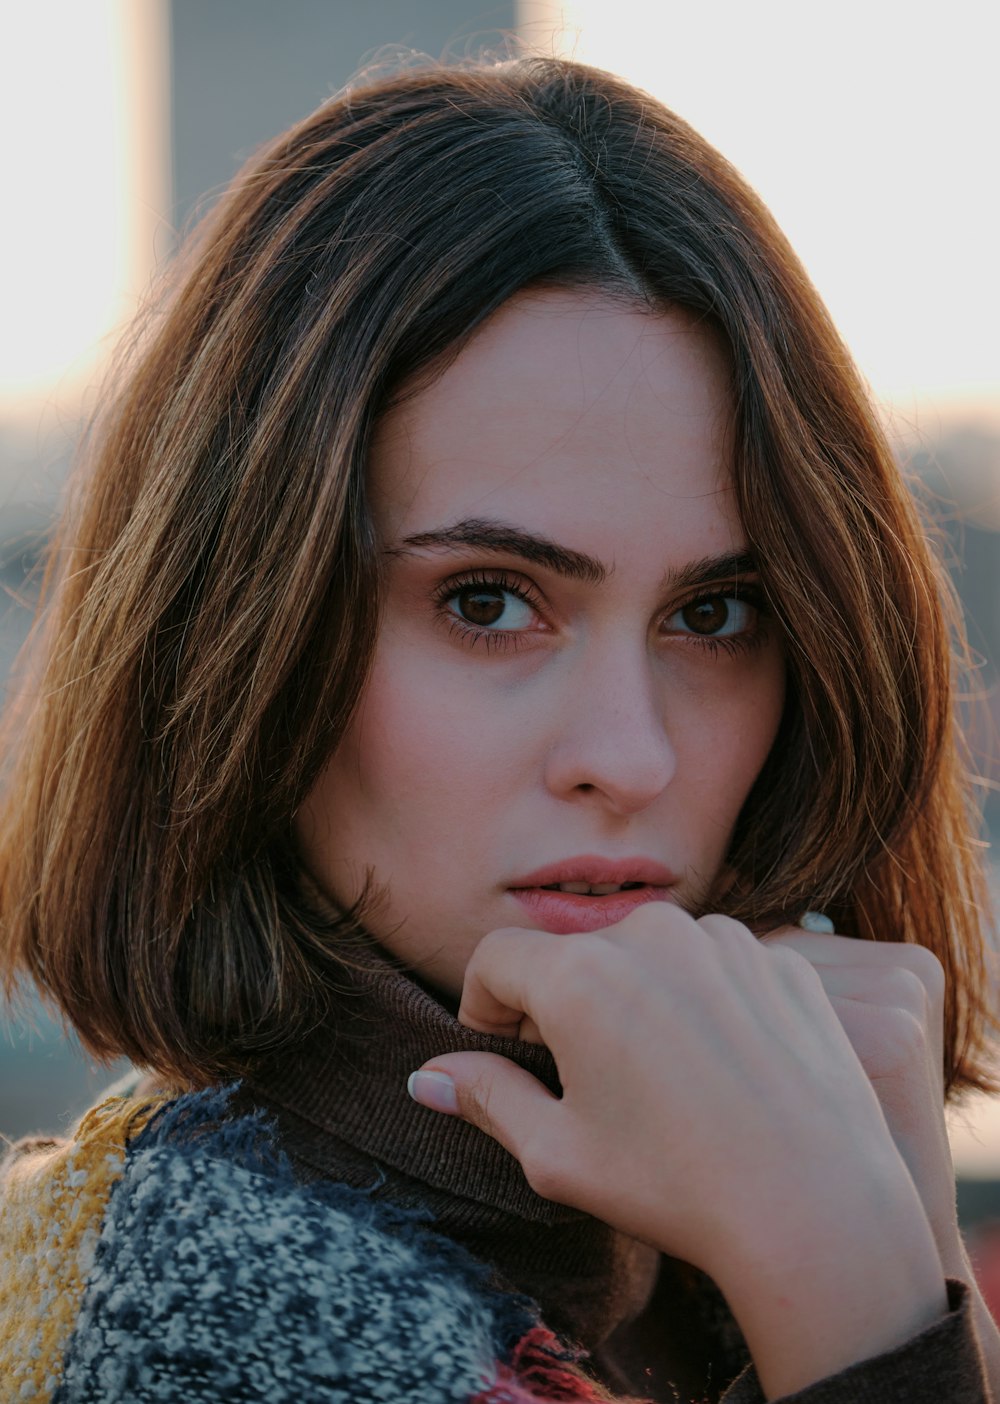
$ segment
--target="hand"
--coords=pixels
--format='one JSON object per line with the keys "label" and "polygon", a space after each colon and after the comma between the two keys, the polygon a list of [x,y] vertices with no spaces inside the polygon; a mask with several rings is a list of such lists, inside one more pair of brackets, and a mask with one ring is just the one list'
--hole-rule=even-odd
{"label": "hand", "polygon": [[958,1276],[962,1253],[956,1207],[955,1178],[945,1120],[943,1048],[945,978],[937,957],[926,948],[906,943],[863,941],[836,935],[815,934],[796,928],[784,928],[761,939],[766,947],[796,951],[811,963],[877,1096],[888,1128],[920,1195],[947,1275]]}
{"label": "hand", "polygon": [[741,924],[717,915],[695,921],[675,905],[650,903],[618,925],[596,933],[568,937],[518,929],[493,932],[480,943],[466,972],[459,1019],[479,1031],[518,1036],[532,1026],[554,1055],[565,1094],[560,1100],[506,1059],[487,1054],[449,1054],[424,1066],[452,1076],[460,1113],[502,1142],[520,1161],[531,1184],[542,1195],[580,1208],[715,1275],[722,1262],[749,1248],[749,1238],[792,1237],[796,1204],[807,1221],[824,1199],[834,1205],[867,1174],[878,1180],[887,1167],[905,1177],[875,1097],[813,967],[795,950],[764,946]]}
{"label": "hand", "polygon": [[926,1213],[945,1276],[966,1281],[972,1290],[976,1331],[993,1394],[1000,1400],[1000,1333],[980,1290],[960,1233],[957,1214],[954,1172],[944,1113],[943,1012],[945,986],[943,967],[931,951],[909,943],[861,941],[836,935],[818,935],[790,927],[762,938],[765,945],[795,950],[811,962],[878,1098],[890,1133],[907,1166]]}
{"label": "hand", "polygon": [[[424,1064],[434,1090],[451,1087],[455,1110],[508,1147],[538,1194],[586,1210],[620,1230],[700,1267],[718,1283],[744,1333],[767,1398],[783,1396],[899,1344],[940,1316],[946,1304],[940,1267],[927,1220],[869,1083],[811,963],[793,949],[763,945],[745,926],[723,916],[695,920],[674,905],[653,903],[604,931],[563,937],[518,928],[491,933],[480,943],[467,967],[459,1019],[479,1031],[517,1037],[527,1021],[552,1052],[563,1084],[561,1099],[505,1058],[486,1053],[448,1054]],[[418,1071],[412,1095],[423,1101]]]}

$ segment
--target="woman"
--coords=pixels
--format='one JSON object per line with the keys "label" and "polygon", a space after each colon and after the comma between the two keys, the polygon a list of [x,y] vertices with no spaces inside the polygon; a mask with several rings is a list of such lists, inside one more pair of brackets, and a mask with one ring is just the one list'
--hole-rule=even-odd
{"label": "woman", "polygon": [[614,77],[564,62],[533,61],[396,76],[325,106],[254,160],[205,224],[101,429],[52,558],[50,606],[11,764],[2,853],[5,970],[37,980],[97,1056],[126,1055],[153,1074],[138,1094],[96,1108],[67,1142],[23,1146],[7,1167],[5,1363],[25,1398],[594,1399],[601,1398],[981,1401],[1000,1383],[1000,1348],[960,1244],[942,1096],[990,1086],[980,895],[955,739],[943,584],[856,373],[797,261],[751,191],[696,133]]}

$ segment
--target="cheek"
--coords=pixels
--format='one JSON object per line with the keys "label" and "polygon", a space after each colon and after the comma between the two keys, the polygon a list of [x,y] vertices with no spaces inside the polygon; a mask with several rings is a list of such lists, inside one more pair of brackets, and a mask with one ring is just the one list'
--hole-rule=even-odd
{"label": "cheek", "polygon": [[480,689],[462,686],[462,678],[452,675],[445,686],[432,658],[406,647],[385,647],[378,655],[357,713],[306,806],[324,816],[327,835],[335,830],[342,840],[372,843],[404,837],[408,847],[438,840],[443,824],[454,830],[456,812],[470,820],[482,810],[487,797],[523,768],[524,720],[514,709],[491,707]]}
{"label": "cheek", "polygon": [[719,826],[727,831],[732,827],[774,744],[784,709],[785,673],[783,660],[776,650],[776,657],[739,688],[719,690],[714,696],[703,698],[700,713],[690,716],[682,744],[689,763],[685,768],[695,803],[712,811]]}
{"label": "cheek", "polygon": [[404,651],[402,658],[390,653],[373,673],[359,716],[345,742],[363,790],[373,796],[396,790],[396,799],[407,803],[419,794],[427,803],[481,786],[500,761],[510,740],[504,718],[491,712],[475,694],[471,695],[452,677],[444,687],[440,675],[429,661]]}
{"label": "cheek", "polygon": [[749,704],[741,707],[738,721],[734,723],[733,731],[738,740],[733,749],[733,768],[745,792],[749,790],[763,766],[774,744],[784,710],[785,694],[785,670],[782,662],[762,676]]}

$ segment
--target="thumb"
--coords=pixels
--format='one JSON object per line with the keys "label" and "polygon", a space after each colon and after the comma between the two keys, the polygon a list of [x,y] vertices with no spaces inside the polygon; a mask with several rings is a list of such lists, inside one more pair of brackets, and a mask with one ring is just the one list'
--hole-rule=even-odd
{"label": "thumb", "polygon": [[500,1055],[482,1052],[462,1052],[434,1058],[410,1075],[407,1086],[410,1096],[422,1106],[462,1118],[489,1135],[520,1160],[520,1149],[535,1138],[559,1101],[536,1077]]}

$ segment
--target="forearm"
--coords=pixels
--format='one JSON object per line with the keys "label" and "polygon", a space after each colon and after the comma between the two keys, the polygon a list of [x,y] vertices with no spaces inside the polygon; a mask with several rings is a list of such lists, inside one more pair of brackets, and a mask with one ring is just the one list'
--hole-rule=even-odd
{"label": "forearm", "polygon": [[946,1314],[947,1300],[940,1260],[927,1220],[909,1178],[891,1177],[886,1180],[836,1187],[811,1204],[783,1207],[780,1233],[735,1257],[717,1277],[746,1339],[766,1399],[781,1398],[901,1344]]}

